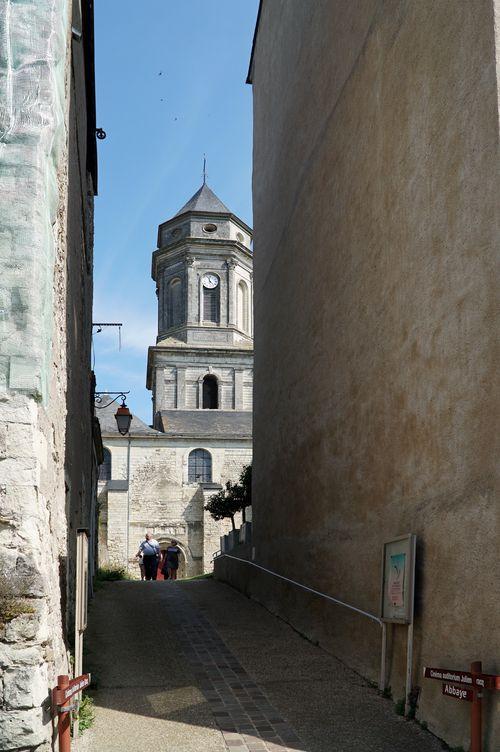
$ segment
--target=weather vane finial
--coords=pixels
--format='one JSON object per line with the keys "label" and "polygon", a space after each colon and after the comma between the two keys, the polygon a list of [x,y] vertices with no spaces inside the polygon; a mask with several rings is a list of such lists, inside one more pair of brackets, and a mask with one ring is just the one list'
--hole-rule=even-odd
{"label": "weather vane finial", "polygon": [[206,170],[206,156],[204,153],[203,162],[203,184],[206,184],[206,179],[207,175]]}

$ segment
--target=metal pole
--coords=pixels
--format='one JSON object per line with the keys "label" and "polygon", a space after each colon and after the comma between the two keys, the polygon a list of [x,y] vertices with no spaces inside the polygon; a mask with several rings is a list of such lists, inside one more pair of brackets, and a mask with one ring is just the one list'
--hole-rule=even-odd
{"label": "metal pole", "polygon": [[[77,624],[76,628],[75,639],[75,662],[74,666],[73,677],[79,676],[82,672],[82,634],[79,629]],[[74,736],[77,737],[79,736],[79,725],[78,720],[74,725]],[[80,701],[81,703],[82,694],[81,692],[77,694],[75,699],[79,705]]]}
{"label": "metal pole", "polygon": [[128,435],[127,454],[127,503],[126,526],[126,571],[128,574],[129,566],[129,541],[130,519],[130,464],[131,442],[130,432]]}
{"label": "metal pole", "polygon": [[471,752],[481,752],[482,748],[482,689],[476,686],[474,682],[475,674],[482,674],[482,661],[476,661],[471,664],[471,672],[473,676],[473,700],[471,706]]}
{"label": "metal pole", "polygon": [[409,715],[411,708],[410,700],[412,691],[413,677],[413,647],[414,625],[414,598],[415,576],[416,546],[416,536],[411,534],[411,556],[413,563],[411,574],[410,590],[411,596],[409,614],[410,622],[408,626],[407,641],[407,654],[406,677],[405,715],[406,717]]}
{"label": "metal pole", "polygon": [[[63,705],[58,715],[58,726],[59,752],[71,752],[70,718],[70,711],[71,697],[70,700]],[[58,684],[57,689],[64,690],[69,687],[69,679],[68,675],[60,675],[58,678]],[[67,705],[68,709],[64,710]]]}
{"label": "metal pole", "polygon": [[382,693],[385,689],[386,681],[386,663],[387,641],[387,626],[385,622],[382,622],[382,638],[381,655],[380,670],[379,685],[379,689]]}
{"label": "metal pole", "polygon": [[413,659],[413,622],[412,620],[408,626],[407,641],[407,650],[406,673],[406,684],[405,707],[405,716],[409,715],[411,707],[410,702],[410,698],[412,690]]}

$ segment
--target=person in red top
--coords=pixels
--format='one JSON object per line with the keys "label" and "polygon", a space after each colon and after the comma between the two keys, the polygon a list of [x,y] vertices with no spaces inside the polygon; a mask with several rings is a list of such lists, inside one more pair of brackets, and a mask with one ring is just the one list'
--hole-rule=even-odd
{"label": "person in red top", "polygon": [[163,563],[161,571],[165,579],[177,580],[177,572],[179,565],[179,555],[181,551],[177,544],[177,540],[172,539],[170,545],[164,553]]}

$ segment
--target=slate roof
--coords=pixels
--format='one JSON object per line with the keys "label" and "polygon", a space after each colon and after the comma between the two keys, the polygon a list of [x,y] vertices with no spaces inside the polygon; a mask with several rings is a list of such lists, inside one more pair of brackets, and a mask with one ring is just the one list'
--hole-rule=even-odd
{"label": "slate roof", "polygon": [[[117,426],[115,418],[116,409],[121,403],[118,401],[111,404],[111,397],[103,396],[101,405],[97,405],[96,416],[99,420],[102,434],[120,436]],[[130,430],[130,436],[161,435],[161,433],[147,425],[139,418],[133,414]]]}
{"label": "slate roof", "polygon": [[191,211],[211,213],[218,213],[231,214],[231,212],[222,202],[209,187],[205,182],[201,187],[181,209],[177,213],[175,216],[179,216],[187,212]]}
{"label": "slate roof", "polygon": [[165,436],[190,437],[198,439],[211,438],[227,438],[231,439],[244,438],[252,438],[252,411],[237,411],[211,410],[167,410],[161,411],[159,416]]}

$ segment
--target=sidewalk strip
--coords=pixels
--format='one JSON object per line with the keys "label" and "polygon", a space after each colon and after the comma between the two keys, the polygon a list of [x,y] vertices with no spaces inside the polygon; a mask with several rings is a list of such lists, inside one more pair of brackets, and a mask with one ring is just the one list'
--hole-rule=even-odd
{"label": "sidewalk strip", "polygon": [[304,745],[292,728],[268,700],[261,688],[252,680],[209,621],[178,586],[172,583],[167,586],[164,595],[167,602],[169,619],[174,626],[184,657],[191,668],[201,691],[209,704],[215,720],[222,732],[227,749],[242,752],[307,752]]}

